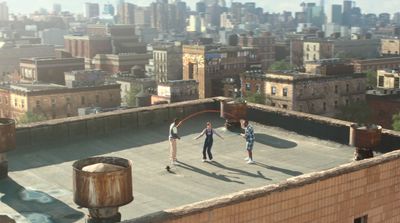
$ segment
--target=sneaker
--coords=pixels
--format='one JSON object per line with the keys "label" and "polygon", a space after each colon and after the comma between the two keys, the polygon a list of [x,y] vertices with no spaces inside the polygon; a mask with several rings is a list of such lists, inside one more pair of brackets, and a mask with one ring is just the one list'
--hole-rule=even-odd
{"label": "sneaker", "polygon": [[177,161],[173,161],[172,160],[171,165],[178,165]]}
{"label": "sneaker", "polygon": [[202,159],[202,162],[206,162],[207,160],[206,159]]}
{"label": "sneaker", "polygon": [[251,158],[247,157],[243,160],[247,161]]}
{"label": "sneaker", "polygon": [[255,161],[250,159],[247,161],[247,164],[255,164]]}

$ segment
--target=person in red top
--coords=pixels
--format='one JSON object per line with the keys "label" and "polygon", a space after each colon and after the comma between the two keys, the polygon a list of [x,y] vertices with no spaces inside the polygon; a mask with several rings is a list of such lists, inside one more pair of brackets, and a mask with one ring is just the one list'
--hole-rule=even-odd
{"label": "person in red top", "polygon": [[213,157],[211,151],[213,143],[213,134],[215,134],[222,139],[224,138],[216,132],[212,127],[211,123],[209,122],[208,121],[205,129],[204,129],[200,135],[195,138],[196,140],[203,136],[204,135],[206,136],[203,148],[203,157],[202,161],[205,162],[207,161],[207,156],[206,156],[208,153],[208,157],[211,162],[213,159]]}

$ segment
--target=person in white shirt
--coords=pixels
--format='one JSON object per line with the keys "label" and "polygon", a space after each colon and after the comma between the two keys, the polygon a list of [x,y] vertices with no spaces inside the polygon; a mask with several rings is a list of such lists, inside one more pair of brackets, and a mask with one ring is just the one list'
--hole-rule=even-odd
{"label": "person in white shirt", "polygon": [[176,140],[179,140],[180,138],[178,134],[177,125],[178,127],[179,121],[177,118],[175,118],[173,123],[170,125],[169,132],[170,151],[170,158],[172,166],[177,164],[177,157],[176,159],[177,153],[177,144]]}

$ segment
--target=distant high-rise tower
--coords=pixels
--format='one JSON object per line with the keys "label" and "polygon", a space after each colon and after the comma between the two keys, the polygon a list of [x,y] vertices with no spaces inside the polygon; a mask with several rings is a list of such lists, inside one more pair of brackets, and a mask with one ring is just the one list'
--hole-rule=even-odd
{"label": "distant high-rise tower", "polygon": [[347,26],[351,26],[351,18],[353,3],[351,0],[344,0],[343,3],[343,25]]}
{"label": "distant high-rise tower", "polygon": [[342,24],[342,5],[333,4],[331,7],[331,9],[328,14],[328,23],[334,23],[340,25]]}
{"label": "distant high-rise tower", "polygon": [[0,5],[0,21],[9,21],[9,10],[7,4],[7,2],[1,2]]}
{"label": "distant high-rise tower", "polygon": [[105,15],[109,15],[114,16],[115,14],[115,9],[113,5],[109,3],[105,4],[104,7],[103,14]]}
{"label": "distant high-rise tower", "polygon": [[54,4],[53,5],[53,13],[57,15],[61,13],[62,9],[61,4],[56,3]]}
{"label": "distant high-rise tower", "polygon": [[86,4],[85,2],[85,17],[88,18],[92,18],[99,17],[100,12],[99,8],[99,4],[97,3],[91,3],[87,2]]}

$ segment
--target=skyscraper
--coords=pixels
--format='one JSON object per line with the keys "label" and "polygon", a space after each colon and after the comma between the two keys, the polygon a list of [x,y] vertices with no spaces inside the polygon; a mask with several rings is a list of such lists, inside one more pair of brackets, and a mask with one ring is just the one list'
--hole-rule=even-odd
{"label": "skyscraper", "polygon": [[85,5],[85,17],[88,18],[93,18],[98,17],[100,13],[98,12],[100,11],[99,8],[99,4],[97,3],[92,3],[86,2]]}
{"label": "skyscraper", "polygon": [[9,21],[9,10],[7,4],[7,2],[1,2],[0,5],[0,21]]}
{"label": "skyscraper", "polygon": [[61,4],[56,3],[54,4],[53,5],[53,13],[57,15],[58,14],[62,11],[62,9]]}
{"label": "skyscraper", "polygon": [[343,3],[343,25],[347,26],[351,26],[351,15],[352,5],[352,1],[348,0],[344,0]]}
{"label": "skyscraper", "polygon": [[334,23],[340,25],[342,24],[342,5],[338,5],[334,4],[331,7],[331,9],[328,14],[328,23]]}
{"label": "skyscraper", "polygon": [[104,5],[104,9],[103,14],[105,15],[109,15],[114,16],[115,14],[115,9],[113,5],[109,3],[108,3]]}

